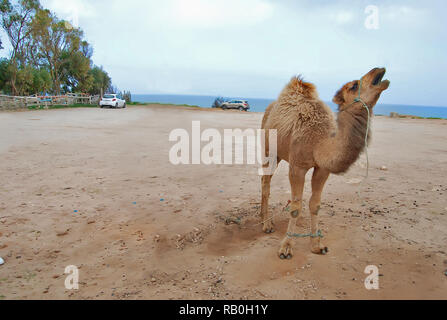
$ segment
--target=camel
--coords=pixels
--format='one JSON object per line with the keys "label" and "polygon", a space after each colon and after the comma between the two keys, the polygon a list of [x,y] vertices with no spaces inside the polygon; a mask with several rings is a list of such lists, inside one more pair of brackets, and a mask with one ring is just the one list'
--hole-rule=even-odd
{"label": "camel", "polygon": [[[338,114],[336,120],[334,114],[326,104],[320,100],[316,88],[312,83],[304,82],[300,76],[292,78],[283,90],[276,101],[269,105],[265,113],[262,123],[262,127],[265,131],[265,152],[269,155],[268,131],[276,128],[277,138],[277,165],[283,160],[289,162],[289,178],[291,186],[290,218],[286,235],[282,241],[278,254],[281,259],[289,259],[293,257],[292,240],[299,236],[307,236],[294,233],[298,218],[303,211],[302,198],[306,173],[313,167],[312,186],[312,194],[309,205],[311,217],[311,233],[309,234],[312,254],[326,254],[329,250],[320,243],[321,234],[318,230],[318,216],[323,188],[330,174],[343,174],[355,163],[370,140],[370,132],[367,133],[368,122],[373,113],[373,108],[379,99],[382,92],[388,89],[390,84],[389,80],[381,81],[387,71],[383,68],[375,68],[358,80],[352,81],[344,85],[336,94],[332,101],[338,105]],[[262,192],[261,215],[264,232],[269,233],[274,232],[273,216],[269,213],[268,205],[272,175],[262,175]]]}

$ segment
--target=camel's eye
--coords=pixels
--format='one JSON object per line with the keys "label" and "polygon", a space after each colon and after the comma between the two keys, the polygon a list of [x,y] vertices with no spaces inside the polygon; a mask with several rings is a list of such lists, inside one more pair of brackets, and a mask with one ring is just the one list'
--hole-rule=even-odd
{"label": "camel's eye", "polygon": [[358,82],[355,82],[353,86],[352,86],[350,90],[353,91],[359,90],[358,89]]}

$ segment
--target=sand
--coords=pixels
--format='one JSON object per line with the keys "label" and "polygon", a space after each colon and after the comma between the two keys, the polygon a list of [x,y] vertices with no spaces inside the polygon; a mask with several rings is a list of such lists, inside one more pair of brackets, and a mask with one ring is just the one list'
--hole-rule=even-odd
{"label": "sand", "polygon": [[[287,163],[282,164],[272,181],[271,208],[278,216],[275,221],[277,231],[271,235],[263,234],[259,225],[260,178],[254,165],[172,165],[167,158],[172,144],[168,140],[169,133],[176,128],[190,129],[192,120],[200,120],[203,128],[259,128],[263,114],[152,105],[121,110],[99,109],[74,109],[0,113],[0,256],[6,261],[0,268],[0,299],[447,299],[447,121],[375,118],[373,125],[373,141],[369,151],[371,165],[369,179],[361,184],[354,184],[366,173],[364,155],[345,176],[331,176],[325,188],[320,219],[325,243],[330,251],[325,257],[311,254],[309,238],[295,241],[294,258],[283,262],[276,255],[287,225],[287,213],[280,213],[290,197]],[[379,290],[366,290],[364,268],[372,264],[379,268]],[[69,264],[79,267],[79,290],[66,290],[64,283],[67,275],[63,272]],[[307,210],[300,223],[302,232],[308,232],[309,214]],[[311,191],[308,178],[305,189],[306,208]]]}

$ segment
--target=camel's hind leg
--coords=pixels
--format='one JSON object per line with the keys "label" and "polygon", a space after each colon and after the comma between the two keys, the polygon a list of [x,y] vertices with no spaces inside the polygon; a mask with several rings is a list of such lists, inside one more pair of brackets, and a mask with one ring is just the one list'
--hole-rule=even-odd
{"label": "camel's hind leg", "polygon": [[[273,164],[268,162],[263,165],[263,170],[273,169],[272,173],[267,175],[263,175],[261,179],[262,196],[261,205],[261,222],[263,225],[263,231],[266,233],[274,233],[273,217],[270,212],[269,207],[269,201],[271,185],[271,181],[274,173],[274,169],[276,169],[282,159],[276,158],[276,165],[274,162]],[[265,127],[265,123],[267,120],[269,112],[269,107],[264,116],[262,127],[265,131],[265,135],[261,141],[261,150],[265,150],[263,157],[271,156],[270,153],[270,147],[269,140],[270,134],[268,129],[264,129]]]}
{"label": "camel's hind leg", "polygon": [[[291,204],[290,211],[291,216],[289,221],[287,233],[290,234],[295,233],[296,226],[299,215],[302,213],[302,197],[304,188],[305,178],[306,173],[308,170],[303,168],[295,167],[291,165],[289,170],[289,177],[291,186],[292,196],[292,200]],[[281,259],[289,259],[293,256],[292,247],[292,238],[287,234],[283,240],[278,254]]]}
{"label": "camel's hind leg", "polygon": [[311,249],[313,253],[320,254],[326,254],[328,251],[327,247],[322,247],[320,244],[320,237],[316,236],[318,231],[318,213],[320,209],[321,199],[321,195],[325,184],[328,178],[330,173],[326,170],[321,168],[315,168],[312,179],[312,195],[309,206],[311,215],[311,231],[314,236],[311,239]]}
{"label": "camel's hind leg", "polygon": [[264,175],[266,176],[262,176],[262,192],[261,213],[261,217],[263,224],[263,231],[266,233],[270,233],[274,232],[273,220],[271,215],[269,212],[269,204],[270,188],[271,180],[273,176],[274,175]]}
{"label": "camel's hind leg", "polygon": [[[261,179],[262,194],[261,207],[261,216],[263,227],[263,231],[266,233],[273,233],[274,231],[273,217],[269,209],[269,201],[271,185],[271,181],[274,173],[273,171],[271,175],[263,175]],[[275,168],[276,170],[281,160],[281,159],[277,158]],[[263,166],[266,167],[268,166]]]}
{"label": "camel's hind leg", "polygon": [[[275,232],[273,224],[273,216],[270,212],[269,208],[270,188],[270,183],[272,182],[273,175],[268,175],[262,176],[261,180],[262,192],[261,209],[262,229],[266,233],[271,233]],[[278,158],[277,163],[277,167],[280,160]]]}

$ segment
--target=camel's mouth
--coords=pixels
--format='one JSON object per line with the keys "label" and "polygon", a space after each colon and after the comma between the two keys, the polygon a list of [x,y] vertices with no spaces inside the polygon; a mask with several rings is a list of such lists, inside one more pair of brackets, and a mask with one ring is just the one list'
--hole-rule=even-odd
{"label": "camel's mouth", "polygon": [[386,72],[386,70],[382,70],[381,72],[377,74],[372,83],[372,85],[376,86],[382,83],[382,80]]}

